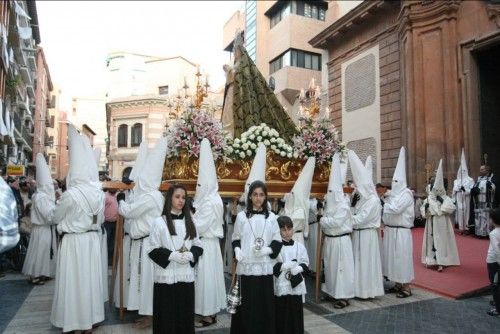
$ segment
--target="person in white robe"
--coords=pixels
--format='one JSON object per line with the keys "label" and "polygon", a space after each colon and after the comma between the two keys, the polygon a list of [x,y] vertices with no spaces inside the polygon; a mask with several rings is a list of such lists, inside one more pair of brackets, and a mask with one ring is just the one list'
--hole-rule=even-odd
{"label": "person in white robe", "polygon": [[27,252],[22,271],[23,274],[31,276],[31,283],[36,284],[42,284],[46,280],[54,277],[56,269],[57,249],[57,236],[53,219],[55,207],[55,192],[52,178],[45,159],[41,153],[37,153],[36,158],[36,177],[37,189],[32,198],[32,206],[30,214],[31,223],[33,225]]}
{"label": "person in white robe", "polygon": [[293,239],[305,245],[305,238],[308,238],[309,234],[309,200],[315,166],[315,157],[309,157],[297,179],[290,193],[285,194],[284,198],[285,202],[285,206],[283,215],[290,217],[292,219],[294,226],[294,234]]}
{"label": "person in white robe", "polygon": [[68,127],[69,164],[69,171],[66,179],[68,188],[61,196],[54,212],[53,220],[57,225],[57,230],[62,236],[57,262],[55,285],[51,316],[51,323],[65,332],[76,330],[89,330],[96,324],[104,320],[104,314],[102,268],[100,245],[100,238],[101,228],[98,223],[104,215],[104,195],[101,189],[91,182],[98,172],[90,147],[71,124]]}
{"label": "person in white robe", "polygon": [[352,240],[353,246],[355,282],[355,296],[362,299],[373,298],[384,294],[383,280],[381,264],[378,230],[381,222],[381,205],[373,183],[368,172],[359,158],[353,151],[348,151],[349,162],[359,198],[352,210],[353,235]]}
{"label": "person in white robe", "polygon": [[406,171],[405,148],[401,147],[398,160],[392,180],[391,191],[388,197],[385,198],[383,209],[384,235],[383,242],[383,256],[382,261],[383,275],[396,284],[393,289],[397,294],[397,298],[405,298],[411,296],[411,290],[409,284],[414,278],[413,255],[413,245],[411,229],[414,221],[414,200],[412,191],[407,187],[406,176]]}
{"label": "person in white robe", "polygon": [[297,334],[304,333],[304,326],[303,303],[305,302],[306,288],[304,274],[308,271],[309,261],[308,255],[304,245],[292,239],[294,233],[292,220],[286,216],[281,216],[277,218],[283,245],[279,254],[273,267],[274,281],[274,288],[276,315],[276,334]]}
{"label": "person in white robe", "polygon": [[142,328],[150,326],[152,322],[153,306],[153,288],[154,282],[152,261],[148,258],[147,249],[152,222],[161,215],[164,204],[164,197],[158,189],[161,183],[164,161],[167,150],[167,137],[161,137],[153,148],[147,155],[145,164],[138,172],[135,182],[133,199],[129,202],[123,201],[120,195],[118,212],[126,219],[130,219],[130,230],[129,234],[131,239],[130,260],[130,275],[127,310],[138,310],[139,314],[145,316],[138,319],[137,327]]}
{"label": "person in white robe", "polygon": [[471,190],[474,186],[474,181],[468,174],[468,168],[466,163],[464,150],[462,148],[461,161],[459,168],[457,172],[457,177],[454,182],[453,191],[453,195],[457,208],[455,212],[455,222],[457,223],[459,231],[462,234],[468,232],[469,226],[468,222],[470,214],[470,194]]}
{"label": "person in white robe", "polygon": [[323,247],[325,281],[322,285],[322,291],[334,298],[334,308],[339,309],[343,308],[349,305],[348,299],[353,298],[355,294],[354,258],[351,237],[353,227],[349,203],[343,192],[339,152],[332,157],[332,169],[330,176],[327,193],[325,195],[325,208],[323,217],[320,220],[320,224],[325,236]]}
{"label": "person in white robe", "polygon": [[251,183],[256,180],[261,180],[265,182],[266,170],[266,148],[263,143],[259,143],[248,177],[246,181],[244,191],[241,195],[238,201],[234,200],[232,204],[231,217],[232,224],[228,224],[228,229],[226,235],[226,250],[225,265],[227,268],[225,271],[231,274],[233,269],[234,256],[234,252],[232,244],[232,236],[234,232],[234,226],[237,215],[246,209],[248,192]]}
{"label": "person in white robe", "polygon": [[195,313],[204,317],[194,325],[197,327],[204,327],[215,323],[217,313],[226,307],[226,292],[223,268],[223,263],[219,239],[223,237],[223,203],[218,191],[218,184],[215,164],[209,140],[204,138],[201,143],[199,161],[198,177],[195,196],[193,202],[195,210],[193,218],[203,250],[203,254],[198,263],[198,269],[195,281]]}
{"label": "person in white robe", "polygon": [[[104,227],[104,219],[105,221],[104,215],[99,217],[100,221],[98,223],[101,227],[100,239],[101,255],[101,259],[103,286],[103,294],[104,302],[107,302],[109,299],[108,274],[108,252],[107,233]],[[99,169],[101,150],[100,148],[96,148],[91,151],[95,159],[97,169]],[[102,184],[99,180],[99,175],[94,173],[91,180],[92,184],[96,186],[97,188],[102,189]],[[84,136],[84,140],[88,141],[88,137]],[[90,142],[88,142],[88,147],[90,147]]]}
{"label": "person in white robe", "polygon": [[453,225],[450,217],[454,212],[456,208],[451,198],[447,194],[444,186],[442,164],[442,160],[440,160],[431,192],[429,191],[428,196],[424,201],[421,210],[422,216],[426,217],[426,223],[423,240],[421,262],[427,266],[437,266],[437,270],[442,271],[444,266],[460,265],[460,261],[455,238]]}
{"label": "person in white robe", "polygon": [[305,242],[305,246],[310,260],[309,264],[311,273],[316,271],[316,263],[317,245],[318,235],[317,237],[318,229],[318,215],[320,215],[320,210],[322,203],[315,198],[311,198],[309,202],[309,213],[308,217],[309,233],[307,240]]}
{"label": "person in white robe", "polygon": [[[122,305],[124,308],[128,308],[128,299],[130,275],[131,266],[130,265],[130,254],[131,244],[130,231],[131,219],[124,219],[124,228],[123,226],[124,233],[122,247],[122,253],[123,259],[118,262],[117,271],[114,288],[114,301],[115,307],[120,308],[120,267],[123,262],[123,301]],[[128,178],[131,181],[135,180],[138,174],[146,162],[148,151],[148,142],[144,139],[140,144],[138,153],[133,167]],[[125,193],[117,195],[127,203],[133,202],[134,193],[132,188]]]}

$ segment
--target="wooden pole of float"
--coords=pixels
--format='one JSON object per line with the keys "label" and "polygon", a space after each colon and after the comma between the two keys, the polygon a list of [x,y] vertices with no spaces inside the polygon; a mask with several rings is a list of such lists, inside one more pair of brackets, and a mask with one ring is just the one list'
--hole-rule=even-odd
{"label": "wooden pole of float", "polygon": [[124,312],[124,307],[123,303],[124,295],[124,273],[123,250],[123,236],[124,232],[123,225],[123,217],[119,215],[116,222],[115,240],[113,258],[112,269],[111,288],[109,293],[110,307],[113,307],[114,303],[114,293],[117,271],[117,266],[119,266],[119,307],[119,315],[121,320],[123,320]]}

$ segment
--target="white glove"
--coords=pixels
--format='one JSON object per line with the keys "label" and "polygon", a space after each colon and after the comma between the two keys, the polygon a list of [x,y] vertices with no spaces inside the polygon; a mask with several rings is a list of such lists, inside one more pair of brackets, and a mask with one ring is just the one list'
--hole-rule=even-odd
{"label": "white glove", "polygon": [[192,262],[194,261],[194,257],[192,253],[193,252],[183,252],[185,253],[181,253],[181,254],[186,261],[187,259],[187,262]]}
{"label": "white glove", "polygon": [[237,247],[234,249],[235,255],[235,257],[238,262],[241,262],[243,259],[244,258],[243,253],[241,249],[242,248]]}
{"label": "white glove", "polygon": [[259,250],[255,250],[255,248],[254,247],[255,256],[260,257],[272,254],[273,251],[272,250],[270,247],[266,246],[267,247],[264,247]]}
{"label": "white glove", "polygon": [[183,254],[177,251],[173,251],[169,257],[169,260],[172,261],[176,262],[180,264],[187,264],[189,261],[182,255]]}
{"label": "white glove", "polygon": [[296,262],[291,261],[287,261],[283,263],[281,267],[281,271],[285,271],[289,270],[295,266]]}
{"label": "white glove", "polygon": [[303,268],[300,265],[296,264],[296,266],[290,269],[290,272],[292,276],[294,276],[298,274],[303,272]]}

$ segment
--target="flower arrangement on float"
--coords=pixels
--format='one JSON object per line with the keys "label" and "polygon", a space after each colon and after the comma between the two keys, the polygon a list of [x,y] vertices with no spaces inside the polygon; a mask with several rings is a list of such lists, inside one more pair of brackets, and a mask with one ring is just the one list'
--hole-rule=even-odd
{"label": "flower arrangement on float", "polygon": [[293,147],[286,143],[284,139],[280,137],[278,131],[264,123],[256,126],[251,126],[248,130],[241,134],[240,138],[235,138],[228,147],[227,152],[226,150],[228,156],[233,159],[247,159],[254,156],[259,143],[263,143],[266,147],[266,148],[274,153],[278,156],[284,158],[297,158],[293,151]]}
{"label": "flower arrangement on float", "polygon": [[294,155],[302,160],[314,156],[319,164],[327,162],[330,162],[335,152],[345,153],[347,150],[345,144],[339,140],[338,132],[333,123],[329,118],[316,119],[305,117],[301,117],[300,120],[299,135],[293,136],[293,141]]}
{"label": "flower arrangement on float", "polygon": [[346,152],[346,145],[339,140],[339,133],[329,118],[315,119],[304,117],[300,118],[299,134],[293,137],[293,143],[288,143],[281,137],[278,131],[264,123],[251,127],[238,138],[231,138],[223,129],[222,123],[208,112],[203,110],[189,110],[184,113],[167,128],[166,134],[168,138],[168,152],[167,158],[179,157],[181,152],[186,152],[190,158],[197,158],[199,154],[201,139],[206,138],[210,141],[215,159],[234,160],[244,160],[252,158],[255,154],[259,142],[261,142],[278,157],[286,159],[297,159],[304,160],[313,155],[319,164],[329,162],[335,152]]}
{"label": "flower arrangement on float", "polygon": [[196,110],[192,109],[186,111],[166,129],[166,134],[168,141],[168,147],[167,158],[178,157],[182,151],[186,151],[189,157],[198,157],[200,150],[201,142],[203,138],[207,138],[211,144],[214,159],[223,158],[229,149],[229,139],[223,130],[221,122],[206,111],[202,110]]}

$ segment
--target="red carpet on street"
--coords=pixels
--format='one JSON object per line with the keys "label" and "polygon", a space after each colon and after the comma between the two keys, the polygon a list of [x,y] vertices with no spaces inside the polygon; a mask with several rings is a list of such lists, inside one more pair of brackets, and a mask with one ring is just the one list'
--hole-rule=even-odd
{"label": "red carpet on street", "polygon": [[415,276],[414,285],[448,297],[458,299],[470,296],[488,287],[489,283],[485,261],[489,243],[489,239],[481,239],[471,236],[465,236],[455,233],[461,266],[456,266],[446,267],[442,272],[438,272],[435,267],[426,268],[421,261],[422,244],[424,228],[412,228],[413,240],[413,253]]}

